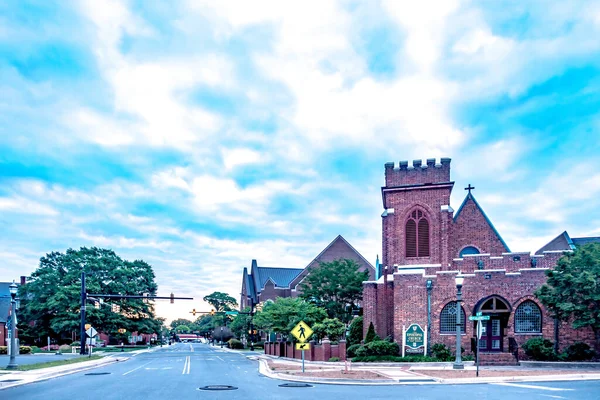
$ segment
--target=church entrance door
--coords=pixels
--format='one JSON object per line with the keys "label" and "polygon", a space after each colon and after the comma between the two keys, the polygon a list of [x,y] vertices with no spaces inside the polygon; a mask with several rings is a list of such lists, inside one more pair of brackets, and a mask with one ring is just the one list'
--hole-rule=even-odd
{"label": "church entrance door", "polygon": [[485,352],[501,352],[503,340],[502,339],[502,319],[497,316],[491,316],[490,320],[484,321],[479,321],[479,323],[482,323],[482,333],[481,337],[479,341],[479,350]]}

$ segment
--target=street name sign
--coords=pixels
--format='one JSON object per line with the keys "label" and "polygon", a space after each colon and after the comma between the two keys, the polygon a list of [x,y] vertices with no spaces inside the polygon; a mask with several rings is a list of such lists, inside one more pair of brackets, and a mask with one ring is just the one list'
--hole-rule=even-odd
{"label": "street name sign", "polygon": [[305,351],[306,350],[310,350],[310,343],[296,343],[296,349],[299,350]]}
{"label": "street name sign", "polygon": [[305,322],[301,321],[292,329],[291,333],[300,343],[306,342],[313,333],[313,331]]}
{"label": "street name sign", "polygon": [[489,320],[490,318],[490,316],[488,315],[479,315],[477,316],[469,316],[469,320],[472,321],[478,321]]}

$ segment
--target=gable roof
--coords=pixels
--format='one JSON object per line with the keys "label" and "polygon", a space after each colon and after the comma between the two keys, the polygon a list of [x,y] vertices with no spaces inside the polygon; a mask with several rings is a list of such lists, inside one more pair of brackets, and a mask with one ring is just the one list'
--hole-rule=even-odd
{"label": "gable roof", "polygon": [[454,216],[453,220],[456,222],[458,219],[462,210],[469,200],[472,200],[475,205],[484,218],[487,223],[492,230],[496,235],[502,244],[509,253],[510,250],[506,243],[501,236],[491,221],[476,200],[470,191],[469,192],[462,203],[458,210]]}
{"label": "gable roof", "polygon": [[600,243],[600,237],[591,237],[571,238],[567,232],[568,231],[564,231],[541,248],[534,254],[541,254],[545,251],[560,251],[575,250],[577,246],[581,246],[592,243]]}
{"label": "gable roof", "polygon": [[316,256],[290,284],[292,288],[295,288],[304,278],[309,272],[309,267],[315,263],[320,263],[321,258],[328,253],[329,250],[336,244],[340,243],[348,248],[352,252],[366,265],[367,269],[370,269],[369,274],[371,280],[375,275],[375,269],[372,264],[368,261],[347,241],[339,234],[329,245]]}
{"label": "gable roof", "polygon": [[258,283],[257,287],[264,288],[265,284],[270,280],[278,287],[289,287],[290,283],[297,275],[301,273],[303,269],[291,268],[263,267],[257,267],[257,273],[256,282]]}

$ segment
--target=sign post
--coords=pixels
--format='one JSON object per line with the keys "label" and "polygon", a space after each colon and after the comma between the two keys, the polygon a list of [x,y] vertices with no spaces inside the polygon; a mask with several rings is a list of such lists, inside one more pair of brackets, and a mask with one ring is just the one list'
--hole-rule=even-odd
{"label": "sign post", "polygon": [[310,344],[305,343],[312,334],[313,331],[305,322],[301,321],[291,330],[292,335],[301,343],[296,344],[296,349],[300,349],[302,352],[302,373],[306,372],[305,371],[304,361],[305,359],[304,355],[304,351],[310,349]]}
{"label": "sign post", "polygon": [[476,377],[480,376],[479,375],[479,342],[481,338],[483,330],[483,326],[482,321],[486,321],[490,319],[490,315],[482,315],[482,312],[477,312],[475,316],[470,316],[469,319],[471,321],[477,321],[476,342]]}

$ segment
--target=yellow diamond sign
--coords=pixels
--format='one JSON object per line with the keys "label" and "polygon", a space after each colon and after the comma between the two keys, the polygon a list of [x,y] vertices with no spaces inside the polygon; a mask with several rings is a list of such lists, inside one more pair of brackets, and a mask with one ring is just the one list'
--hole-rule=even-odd
{"label": "yellow diamond sign", "polygon": [[301,321],[292,329],[291,333],[298,341],[302,343],[307,341],[310,337],[312,335],[313,331],[305,322]]}
{"label": "yellow diamond sign", "polygon": [[302,351],[306,350],[310,350],[310,343],[296,343],[296,350],[302,350]]}

